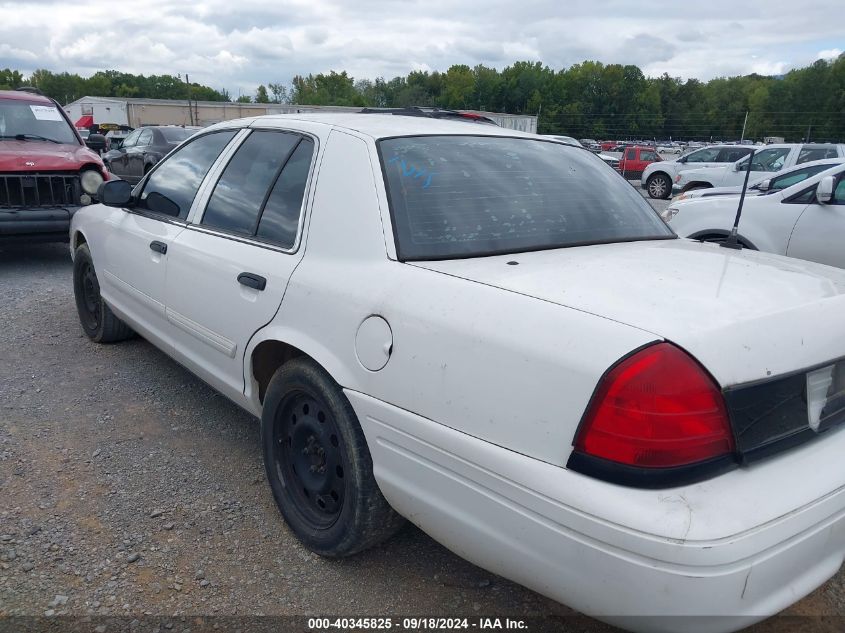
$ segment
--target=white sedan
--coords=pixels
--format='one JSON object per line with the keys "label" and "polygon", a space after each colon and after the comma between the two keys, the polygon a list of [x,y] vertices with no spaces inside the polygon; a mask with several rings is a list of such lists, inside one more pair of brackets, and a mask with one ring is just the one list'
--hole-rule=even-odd
{"label": "white sedan", "polygon": [[[789,187],[771,190],[765,194],[746,197],[738,229],[739,243],[750,248],[845,268],[845,251],[841,239],[845,232],[845,166],[841,162],[808,178],[803,178]],[[733,226],[739,201],[738,195],[688,199],[672,203],[661,214],[675,232],[684,237],[706,241],[723,242]],[[824,192],[831,191],[831,197],[817,195],[819,187]]]}
{"label": "white sedan", "polygon": [[84,333],[99,343],[115,342],[137,332],[259,419],[269,486],[284,518],[306,546],[325,556],[349,556],[390,537],[406,518],[468,560],[601,619],[640,631],[729,631],[777,613],[835,574],[845,556],[845,434],[841,402],[845,371],[845,271],[787,258],[678,239],[635,190],[591,152],[488,125],[397,115],[332,113],[261,117],[218,124],[195,135],[158,164],[134,189],[121,180],[104,183],[99,204],[76,213],[71,230],[76,303]]}

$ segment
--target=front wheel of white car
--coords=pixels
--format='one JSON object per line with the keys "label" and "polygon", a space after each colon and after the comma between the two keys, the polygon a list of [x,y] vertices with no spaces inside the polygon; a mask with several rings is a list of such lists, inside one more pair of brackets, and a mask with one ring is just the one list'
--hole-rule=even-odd
{"label": "front wheel of white car", "polygon": [[101,297],[99,283],[91,254],[87,244],[83,243],[76,250],[74,254],[73,279],[75,300],[81,325],[86,335],[92,340],[98,343],[109,343],[121,341],[133,336],[133,330],[117,317]]}
{"label": "front wheel of white car", "polygon": [[671,194],[671,182],[667,176],[659,173],[649,177],[646,184],[649,196],[654,199],[668,199]]}
{"label": "front wheel of white car", "polygon": [[284,364],[272,378],[266,392],[262,416],[262,441],[266,473],[276,502],[285,520],[296,535],[309,549],[323,556],[342,557],[354,554],[386,540],[400,528],[404,521],[387,503],[375,481],[371,456],[355,412],[339,386],[324,369],[311,359],[301,357]]}

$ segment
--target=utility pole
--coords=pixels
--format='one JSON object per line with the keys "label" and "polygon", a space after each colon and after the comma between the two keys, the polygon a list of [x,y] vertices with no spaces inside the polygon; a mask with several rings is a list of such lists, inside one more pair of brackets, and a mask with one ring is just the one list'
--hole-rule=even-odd
{"label": "utility pole", "polygon": [[748,117],[749,112],[747,110],[745,117],[741,135],[741,139],[740,142],[744,141],[744,139],[746,128]]}
{"label": "utility pole", "polygon": [[810,143],[811,124],[808,125],[807,134],[804,142],[806,143]]}
{"label": "utility pole", "polygon": [[186,76],[185,80],[187,88],[188,99],[189,119],[191,125],[194,126],[194,118],[192,106],[191,101],[191,88],[188,75],[186,72]]}

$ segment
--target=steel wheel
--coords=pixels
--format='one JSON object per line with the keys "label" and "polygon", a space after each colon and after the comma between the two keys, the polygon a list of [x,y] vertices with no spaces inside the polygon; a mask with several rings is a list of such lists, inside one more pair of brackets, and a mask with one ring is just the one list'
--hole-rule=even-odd
{"label": "steel wheel", "polygon": [[80,304],[80,316],[84,321],[84,325],[91,330],[96,330],[100,327],[101,315],[100,294],[98,282],[95,271],[91,263],[86,261],[82,265],[82,269],[80,272],[82,291],[82,300]]}
{"label": "steel wheel", "polygon": [[274,466],[283,484],[287,488],[302,519],[314,529],[324,529],[335,523],[342,512],[345,495],[347,466],[340,433],[329,408],[314,397],[303,392],[296,392],[288,396],[283,406],[279,409],[274,426]]}

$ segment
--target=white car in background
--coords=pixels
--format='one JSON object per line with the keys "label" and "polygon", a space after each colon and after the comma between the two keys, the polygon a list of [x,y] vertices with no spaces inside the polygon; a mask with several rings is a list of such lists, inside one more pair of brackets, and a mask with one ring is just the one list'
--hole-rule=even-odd
{"label": "white car in background", "polygon": [[675,160],[659,161],[646,166],[641,177],[641,187],[646,190],[651,198],[658,199],[668,199],[672,192],[672,184],[679,173],[684,170],[712,167],[727,163],[733,163],[753,152],[753,148],[737,145],[713,145],[689,152]]}
{"label": "white car in background", "polygon": [[[588,149],[594,153],[596,152],[589,148],[587,148],[577,139],[563,135],[540,135],[542,136],[556,140],[571,145]],[[615,169],[619,163],[619,158],[603,153],[596,153],[603,161]]]}
{"label": "white car in background", "polygon": [[[783,189],[745,198],[738,228],[739,241],[744,247],[845,268],[845,248],[842,243],[845,232],[845,165],[840,163]],[[731,231],[737,211],[739,196],[718,196],[673,203],[661,214],[675,232],[683,237],[705,241],[722,242]]]}
{"label": "white car in background", "polygon": [[[756,172],[750,177],[750,181],[746,191],[747,196],[765,194],[784,189],[804,180],[820,172],[845,162],[845,158],[836,158],[809,162],[779,171],[776,176],[766,177],[763,173]],[[736,196],[741,194],[742,185],[727,187],[718,187],[690,190],[675,197],[672,201],[672,205],[676,207],[678,202],[694,199],[717,196]]]}
{"label": "white car in background", "polygon": [[314,553],[346,557],[389,538],[406,518],[468,560],[591,615],[639,631],[732,631],[784,609],[835,574],[845,556],[845,414],[838,405],[845,373],[845,270],[745,250],[738,252],[677,238],[637,191],[587,151],[496,126],[402,115],[330,113],[269,116],[230,121],[206,128],[172,151],[134,187],[118,179],[101,186],[101,203],[75,213],[71,229],[74,292],[82,329],[94,342],[116,342],[136,331],[261,421],[261,442],[269,487],[292,532]]}
{"label": "white car in background", "polygon": [[[749,150],[756,150],[751,167],[752,172],[761,172],[774,173],[795,165],[824,159],[845,157],[845,145],[839,144],[772,144],[762,148],[748,147]],[[694,189],[721,187],[741,186],[745,177],[745,172],[748,166],[747,156],[731,164],[721,165],[707,169],[684,170],[676,176],[672,190],[673,194],[681,194]],[[765,175],[752,173],[751,177],[756,181]]]}

